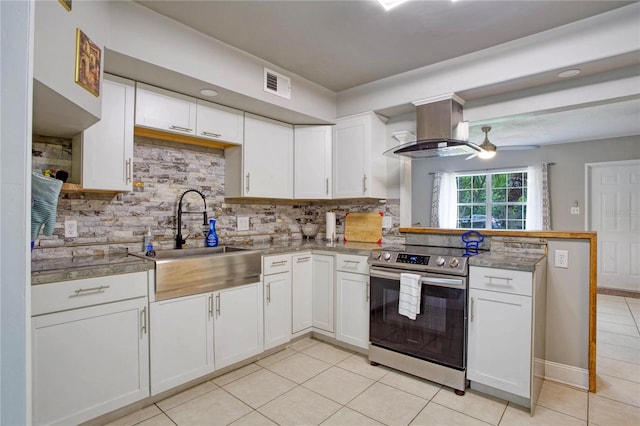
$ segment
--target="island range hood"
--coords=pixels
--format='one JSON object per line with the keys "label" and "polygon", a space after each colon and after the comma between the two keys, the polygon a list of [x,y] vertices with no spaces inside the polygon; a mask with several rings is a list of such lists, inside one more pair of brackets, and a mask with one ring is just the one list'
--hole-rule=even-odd
{"label": "island range hood", "polygon": [[417,137],[415,141],[406,142],[385,152],[385,155],[395,157],[399,156],[417,159],[426,158],[477,154],[482,149],[477,145],[468,141],[469,128],[468,123],[462,120],[462,105],[465,101],[454,95],[450,95],[445,98],[414,103],[417,107],[416,112]]}

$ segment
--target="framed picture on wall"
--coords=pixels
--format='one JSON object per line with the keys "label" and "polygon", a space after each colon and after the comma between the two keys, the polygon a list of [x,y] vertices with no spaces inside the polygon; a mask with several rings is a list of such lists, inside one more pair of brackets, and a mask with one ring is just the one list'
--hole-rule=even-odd
{"label": "framed picture on wall", "polygon": [[89,38],[79,27],[76,32],[76,53],[75,76],[75,82],[97,97],[100,93],[101,61],[101,51],[99,47],[89,39]]}
{"label": "framed picture on wall", "polygon": [[67,11],[71,11],[72,9],[72,0],[59,0],[59,1]]}

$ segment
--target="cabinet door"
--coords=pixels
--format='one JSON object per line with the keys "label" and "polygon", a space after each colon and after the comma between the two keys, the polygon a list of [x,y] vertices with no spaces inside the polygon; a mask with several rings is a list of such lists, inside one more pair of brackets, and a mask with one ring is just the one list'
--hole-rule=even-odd
{"label": "cabinet door", "polygon": [[264,281],[264,349],[266,350],[287,343],[291,340],[291,276],[290,271],[278,274],[265,276]]}
{"label": "cabinet door", "polygon": [[133,167],[133,130],[135,89],[132,81],[111,76],[103,81],[102,95],[103,103],[101,120],[86,130],[80,135],[74,138],[73,149],[73,164],[71,181],[81,184],[84,189],[115,191],[132,191]]}
{"label": "cabinet door", "polygon": [[244,196],[251,197],[280,198],[293,199],[293,130],[292,126],[272,120],[247,114],[245,118],[245,140],[243,150],[244,174],[243,178],[244,184]]}
{"label": "cabinet door", "polygon": [[33,424],[77,424],[149,396],[149,355],[147,317],[147,297],[33,317],[32,322]]}
{"label": "cabinet door", "polygon": [[214,140],[218,140],[238,144],[242,144],[244,135],[244,115],[242,111],[237,110],[201,100],[196,100],[196,136]]}
{"label": "cabinet door", "polygon": [[294,133],[295,154],[294,165],[295,172],[294,177],[294,198],[303,199],[331,199],[331,186],[332,160],[331,156],[332,130],[331,126],[296,126]]}
{"label": "cabinet door", "polygon": [[531,345],[531,297],[476,289],[471,288],[469,292],[470,299],[467,379],[527,398],[530,396],[531,364],[532,360]]}
{"label": "cabinet door", "polygon": [[336,287],[337,291],[336,300],[336,339],[366,349],[369,347],[369,277],[366,275],[357,274],[338,271],[336,275]]}
{"label": "cabinet door", "polygon": [[262,282],[228,289],[214,293],[215,303],[214,338],[215,362],[218,369],[246,359],[263,351],[263,301]]}
{"label": "cabinet door", "polygon": [[141,83],[137,83],[136,96],[136,106],[135,121],[136,125],[181,134],[194,135],[196,126],[196,105],[195,98],[190,97],[151,86]]}
{"label": "cabinet door", "polygon": [[213,338],[213,293],[208,293],[195,295],[161,301],[150,304],[151,336],[151,393],[154,395],[206,374],[214,370]]}
{"label": "cabinet door", "polygon": [[366,178],[365,166],[369,156],[366,138],[370,131],[370,127],[368,121],[363,119],[353,119],[340,122],[335,126],[335,133],[333,155],[333,169],[334,181],[333,198],[343,198],[362,197],[366,195]]}
{"label": "cabinet door", "polygon": [[382,118],[373,112],[369,112],[338,120],[335,129],[333,155],[333,198],[386,198],[387,158],[382,154],[386,149],[386,127]]}
{"label": "cabinet door", "polygon": [[296,333],[311,327],[312,323],[312,255],[309,253],[292,256],[292,332]]}
{"label": "cabinet door", "polygon": [[313,254],[312,259],[313,263],[312,268],[312,294],[313,308],[312,310],[313,318],[312,322],[314,327],[330,332],[334,332],[334,312],[333,308],[334,304],[334,256],[326,255]]}

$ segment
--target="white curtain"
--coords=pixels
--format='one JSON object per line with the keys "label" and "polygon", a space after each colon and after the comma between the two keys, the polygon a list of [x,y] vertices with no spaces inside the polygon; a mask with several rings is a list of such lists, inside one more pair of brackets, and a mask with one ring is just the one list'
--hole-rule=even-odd
{"label": "white curtain", "polygon": [[435,172],[434,179],[431,212],[431,226],[442,228],[457,228],[457,181],[454,173]]}
{"label": "white curtain", "polygon": [[525,230],[551,230],[550,215],[549,188],[548,183],[547,163],[541,163],[527,168],[527,199],[526,210],[527,208]]}

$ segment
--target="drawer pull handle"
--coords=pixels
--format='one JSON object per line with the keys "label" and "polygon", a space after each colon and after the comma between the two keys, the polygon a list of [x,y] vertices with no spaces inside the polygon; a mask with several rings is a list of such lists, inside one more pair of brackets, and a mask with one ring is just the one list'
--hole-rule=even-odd
{"label": "drawer pull handle", "polygon": [[209,298],[209,316],[212,317],[213,317],[213,295],[210,295]]}
{"label": "drawer pull handle", "polygon": [[85,289],[81,288],[74,290],[75,296],[77,296],[91,292],[96,292],[98,293],[103,291],[111,287],[108,285],[99,285],[101,286],[90,288]]}
{"label": "drawer pull handle", "polygon": [[361,261],[349,260],[344,260],[344,263],[348,263],[346,264],[352,263],[359,264],[360,262]]}
{"label": "drawer pull handle", "polygon": [[287,264],[288,261],[287,260],[284,260],[280,261],[276,261],[271,263],[271,266],[279,266]]}
{"label": "drawer pull handle", "polygon": [[[490,276],[485,276],[486,280],[487,278],[488,280],[487,284],[492,285],[503,285],[510,286],[510,282],[513,278],[506,277]],[[498,283],[492,281],[494,280],[500,280],[507,281],[504,283]]]}
{"label": "drawer pull handle", "polygon": [[309,261],[311,258],[310,256],[306,256],[306,257],[297,258],[297,263],[301,263]]}
{"label": "drawer pull handle", "polygon": [[220,294],[217,294],[216,297],[216,310],[217,316],[220,316],[221,314],[221,307]]}
{"label": "drawer pull handle", "polygon": [[192,132],[193,129],[191,129],[179,126],[172,125],[171,124],[170,129],[175,130],[187,132]]}
{"label": "drawer pull handle", "polygon": [[220,138],[222,136],[221,134],[213,133],[205,131],[203,131],[202,130],[201,135],[206,136],[214,137],[216,138]]}
{"label": "drawer pull handle", "polygon": [[270,303],[271,301],[271,283],[267,284],[267,303]]}

